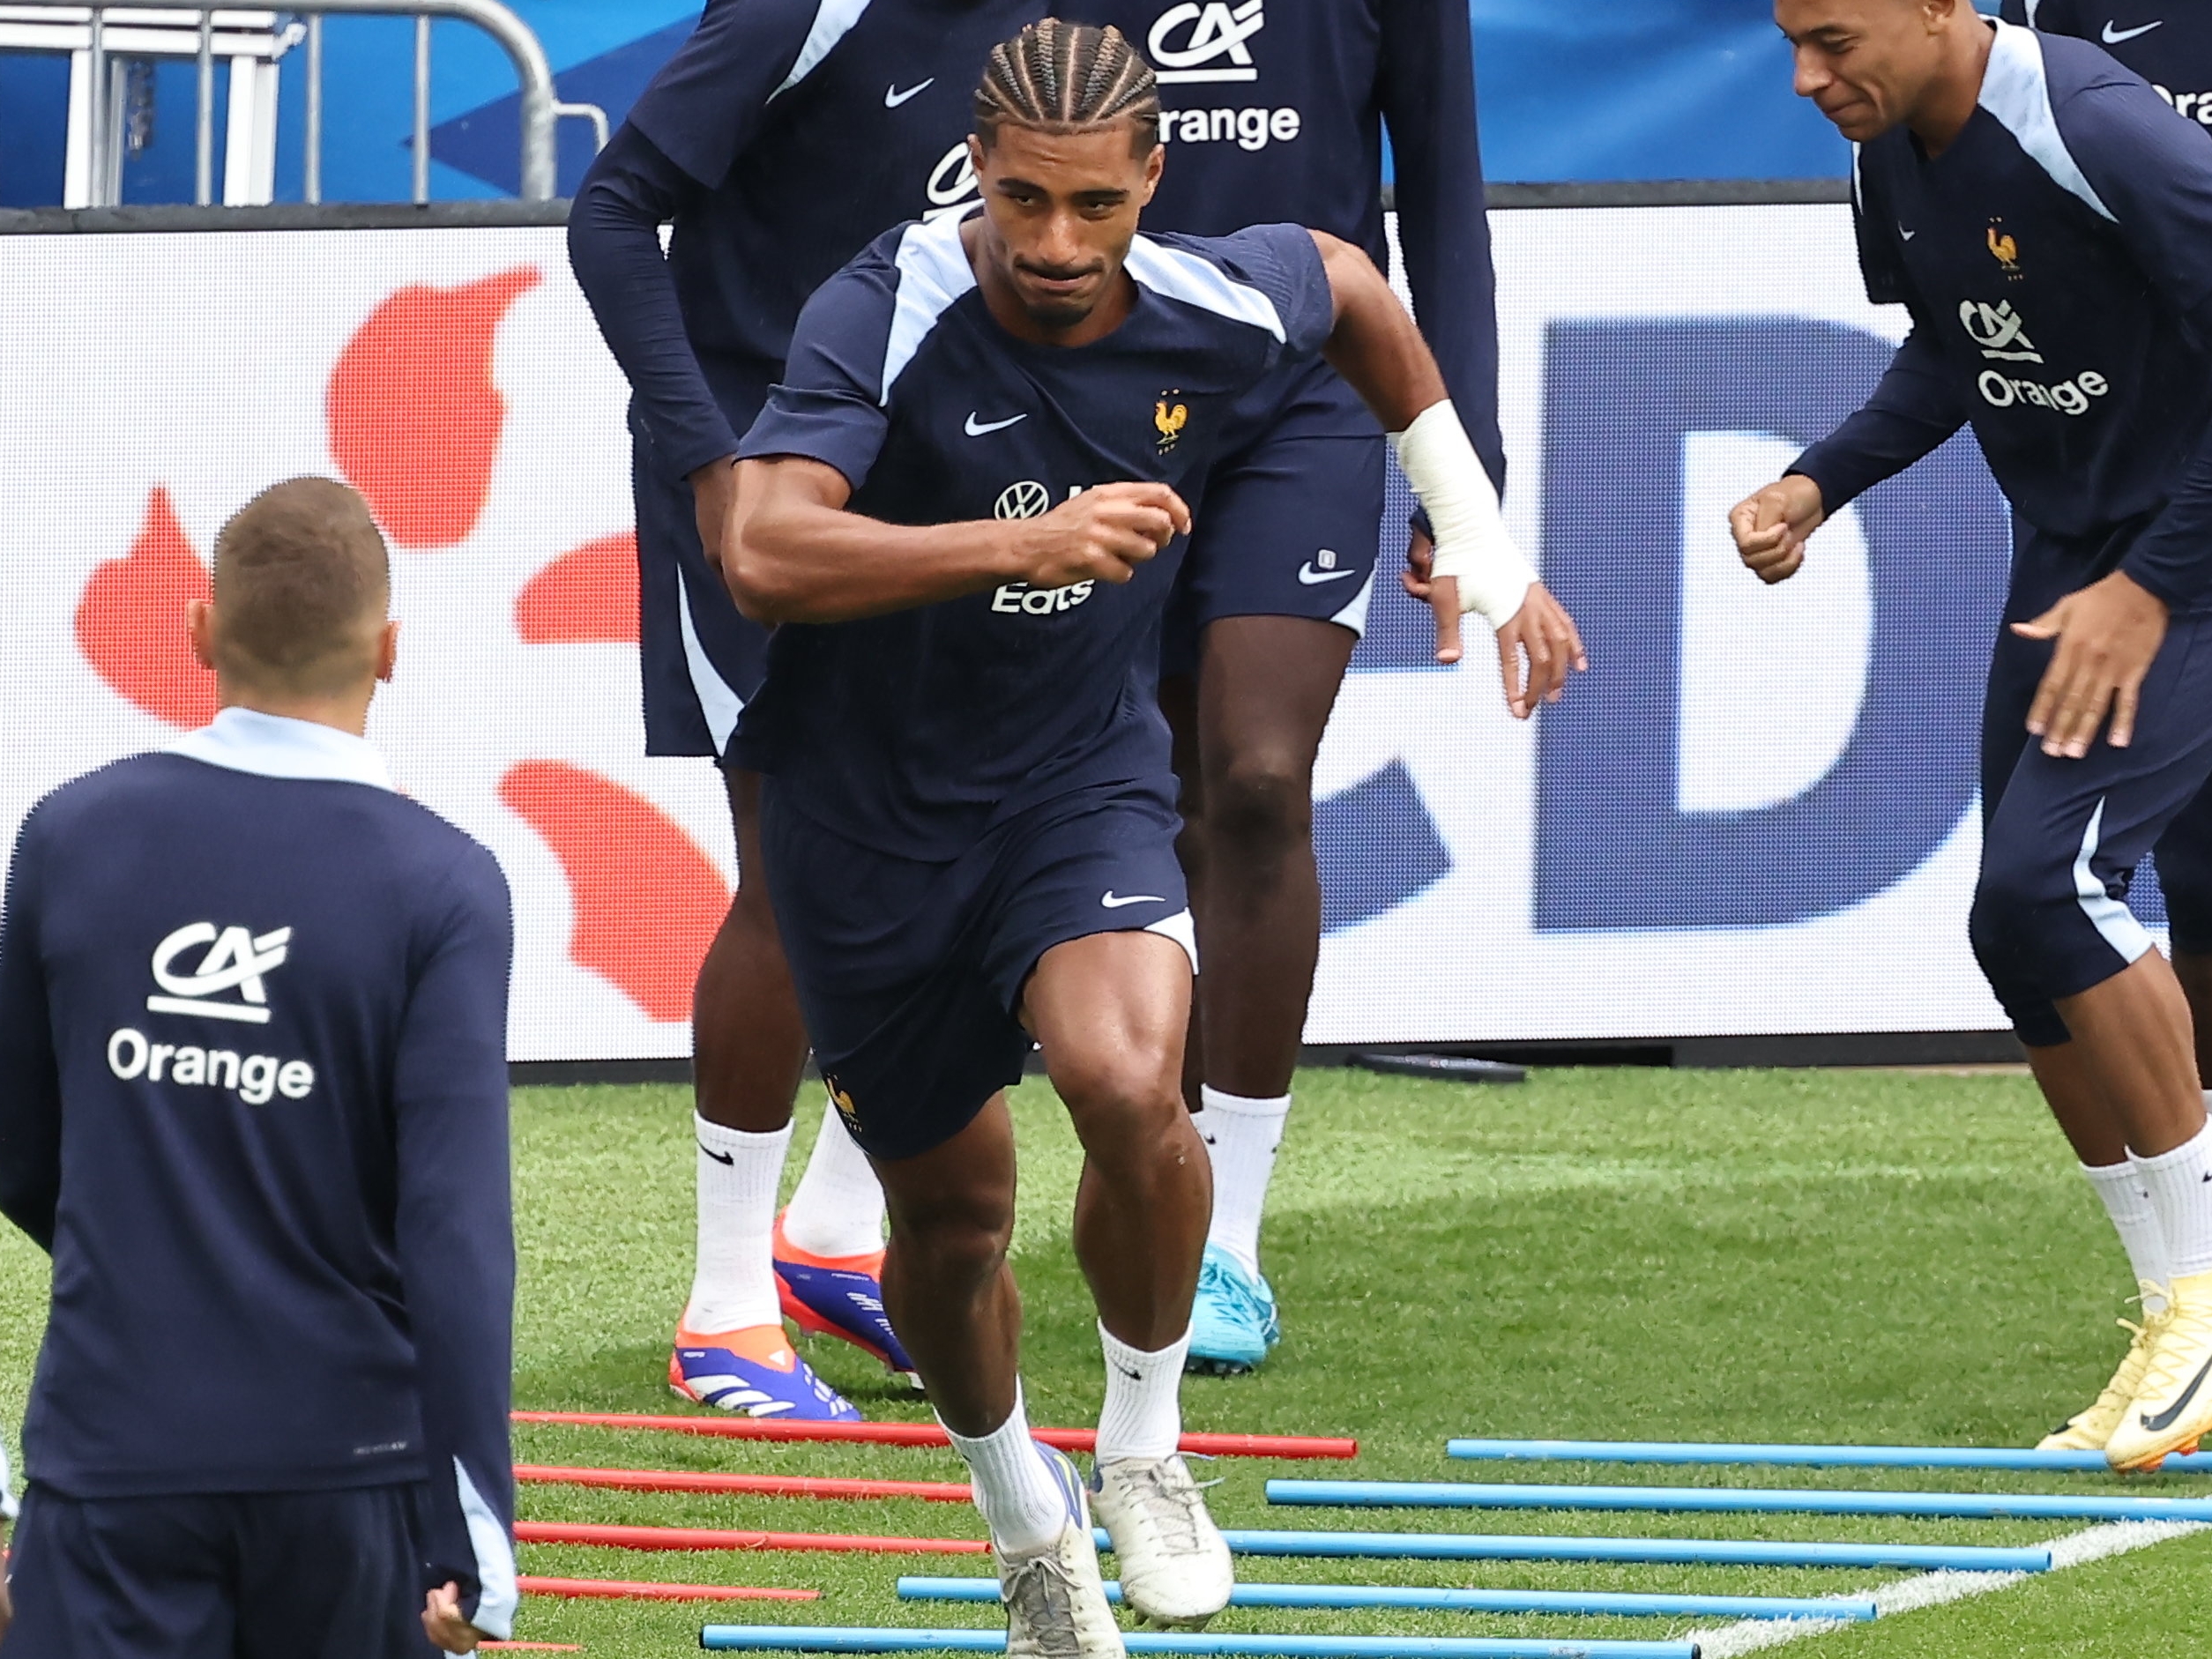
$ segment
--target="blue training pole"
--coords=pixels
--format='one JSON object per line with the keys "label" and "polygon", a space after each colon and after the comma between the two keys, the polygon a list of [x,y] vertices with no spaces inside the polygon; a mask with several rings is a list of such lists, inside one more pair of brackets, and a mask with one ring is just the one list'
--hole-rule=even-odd
{"label": "blue training pole", "polygon": [[[1218,1656],[1221,1659],[1698,1659],[1695,1646],[1687,1641],[1663,1641],[1260,1635],[1216,1635],[1200,1633],[1131,1633],[1123,1638],[1128,1654]],[[1003,1631],[816,1626],[708,1626],[701,1631],[700,1646],[710,1650],[862,1654],[929,1652],[1003,1653],[1008,1640]]]}
{"label": "blue training pole", "polygon": [[[2020,1448],[1483,1439],[1454,1439],[1448,1443],[1449,1456],[1470,1461],[1556,1461],[1705,1465],[1769,1464],[1788,1466],[2112,1472],[2100,1451],[2039,1451]],[[2168,1456],[2159,1472],[2212,1473],[2212,1453]]]}
{"label": "blue training pole", "polygon": [[1847,1492],[1446,1483],[1381,1483],[1270,1480],[1267,1497],[1274,1504],[1367,1506],[1807,1514],[1975,1519],[2212,1521],[2212,1499],[2133,1497]]}
{"label": "blue training pole", "polygon": [[[1676,1565],[2037,1572],[2051,1569],[2049,1549],[1910,1544],[1646,1539],[1482,1534],[1232,1529],[1223,1534],[1233,1554],[1285,1558],[1605,1562]],[[1093,1534],[1101,1551],[1111,1549],[1106,1534],[1100,1529]]]}
{"label": "blue training pole", "polygon": [[[1500,1590],[1287,1584],[1238,1584],[1229,1605],[1284,1609],[1402,1609],[1485,1613],[1871,1620],[1878,1614],[1872,1599]],[[901,1576],[896,1585],[899,1597],[908,1600],[995,1603],[1000,1596],[995,1578]],[[1118,1582],[1105,1586],[1109,1601],[1119,1605],[1122,1598]]]}

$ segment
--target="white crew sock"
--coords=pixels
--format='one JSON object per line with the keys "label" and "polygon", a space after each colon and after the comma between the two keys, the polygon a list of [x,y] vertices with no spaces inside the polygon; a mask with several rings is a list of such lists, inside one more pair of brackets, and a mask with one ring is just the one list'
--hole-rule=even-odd
{"label": "white crew sock", "polygon": [[870,1256],[882,1249],[884,1202],[880,1185],[866,1156],[854,1142],[836,1110],[826,1110],[805,1171],[784,1216],[785,1236],[791,1244],[810,1254],[829,1257]]}
{"label": "white crew sock", "polygon": [[1194,1120],[1208,1147],[1215,1188],[1208,1242],[1227,1253],[1254,1276],[1259,1276],[1258,1241],[1266,1195],[1291,1103],[1290,1095],[1265,1099],[1239,1097],[1202,1085],[1202,1109]]}
{"label": "white crew sock", "polygon": [[1032,1439],[1022,1390],[1017,1379],[1014,1408],[1004,1424],[988,1434],[972,1440],[946,1429],[951,1444],[970,1467],[977,1506],[987,1522],[994,1549],[1003,1557],[1032,1554],[1052,1547],[1069,1521],[1067,1501],[1041,1447]]}
{"label": "white crew sock", "polygon": [[[2124,1246],[2137,1282],[2169,1284],[2164,1234],[2143,1184],[2131,1161],[2110,1166],[2081,1165],[2082,1171],[2101,1199]],[[2153,1307],[2147,1298],[2144,1310],[2150,1314],[2163,1312],[2163,1306]]]}
{"label": "white crew sock", "polygon": [[773,1134],[755,1134],[717,1125],[696,1114],[697,1221],[694,1281],[683,1325],[696,1335],[712,1335],[781,1322],[771,1254],[777,1194],[792,1131],[789,1126]]}
{"label": "white crew sock", "polygon": [[1175,1453],[1180,1438],[1180,1387],[1190,1339],[1188,1331],[1166,1349],[1150,1352],[1133,1348],[1116,1338],[1100,1323],[1099,1331],[1106,1364],[1106,1388],[1097,1434],[1095,1456],[1101,1462],[1124,1459],[1159,1460]]}
{"label": "white crew sock", "polygon": [[2162,1231],[2167,1268],[2176,1280],[2212,1271],[2212,1123],[2208,1123],[2193,1139],[2170,1152],[2152,1157],[2134,1157],[2133,1166],[2146,1190]]}

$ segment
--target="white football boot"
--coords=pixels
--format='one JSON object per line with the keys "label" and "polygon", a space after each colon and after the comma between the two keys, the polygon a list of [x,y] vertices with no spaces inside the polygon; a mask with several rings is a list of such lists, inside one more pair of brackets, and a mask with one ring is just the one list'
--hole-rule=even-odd
{"label": "white football boot", "polygon": [[1148,1623],[1173,1628],[1201,1629],[1230,1602],[1234,1580],[1229,1550],[1206,1509],[1202,1492],[1180,1454],[1159,1459],[1119,1459],[1098,1463],[1091,1482],[1091,1503],[1114,1545],[1124,1604]]}
{"label": "white football boot", "polygon": [[1040,1447],[1063,1491],[1070,1515],[1053,1544],[1043,1551],[998,1558],[1002,1603],[1008,1618],[1008,1659],[1124,1659],[1125,1648],[1105,1594],[1084,1484],[1066,1456]]}

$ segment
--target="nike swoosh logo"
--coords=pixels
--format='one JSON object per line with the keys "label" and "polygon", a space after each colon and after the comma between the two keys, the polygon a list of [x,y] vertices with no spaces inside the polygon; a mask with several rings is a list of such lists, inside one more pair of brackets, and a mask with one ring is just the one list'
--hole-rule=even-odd
{"label": "nike swoosh logo", "polygon": [[965,421],[964,429],[967,436],[977,437],[1003,429],[1027,419],[1026,413],[993,422],[980,422],[976,413],[972,412]]}
{"label": "nike swoosh logo", "polygon": [[699,1149],[704,1155],[717,1162],[726,1165],[734,1166],[735,1161],[734,1155],[718,1152],[705,1146],[704,1142],[698,1142]]}
{"label": "nike swoosh logo", "polygon": [[2208,1359],[2170,1409],[2155,1418],[2146,1414],[2141,1414],[2139,1419],[2143,1429],[2153,1433],[2163,1432],[2178,1421],[2212,1372],[2212,1359]]}
{"label": "nike swoosh logo", "polygon": [[2162,19],[2123,31],[2118,28],[2115,21],[2108,20],[2102,32],[2102,41],[2107,45],[2117,45],[2139,37],[2164,25]]}
{"label": "nike swoosh logo", "polygon": [[1917,231],[1906,228],[1900,224],[1899,232],[1902,239],[1908,242],[1913,239],[1918,234]]}
{"label": "nike swoosh logo", "polygon": [[884,101],[885,108],[895,108],[907,101],[934,83],[934,77],[903,92],[894,86],[887,87]]}
{"label": "nike swoosh logo", "polygon": [[1317,585],[1349,577],[1359,573],[1354,569],[1329,571],[1318,570],[1308,562],[1301,565],[1298,574],[1299,582],[1306,585]]}
{"label": "nike swoosh logo", "polygon": [[1100,900],[1102,907],[1113,910],[1140,904],[1166,902],[1164,896],[1150,896],[1141,895],[1121,896],[1109,890]]}
{"label": "nike swoosh logo", "polygon": [[1134,1380],[1140,1382],[1145,1380],[1142,1371],[1124,1366],[1118,1366],[1123,1375]]}

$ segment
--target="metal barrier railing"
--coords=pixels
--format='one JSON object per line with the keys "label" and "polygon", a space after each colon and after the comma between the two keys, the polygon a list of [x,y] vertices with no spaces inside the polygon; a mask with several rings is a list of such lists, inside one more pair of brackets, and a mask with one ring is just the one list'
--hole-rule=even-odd
{"label": "metal barrier railing", "polygon": [[520,95],[520,197],[531,201],[550,200],[557,194],[555,133],[561,118],[587,119],[601,148],[608,141],[608,117],[597,105],[561,102],[543,47],[530,26],[500,0],[311,0],[280,11],[207,6],[117,6],[63,4],[62,0],[11,0],[0,6],[0,42],[81,51],[86,55],[86,178],[81,205],[119,205],[121,177],[110,62],[134,54],[173,55],[190,48],[197,60],[195,201],[204,206],[214,202],[215,58],[276,60],[303,40],[307,51],[303,197],[310,205],[322,201],[324,90],[324,19],[330,15],[378,15],[414,19],[412,200],[429,201],[430,25],[434,17],[465,21],[486,32],[505,50],[516,71]]}

